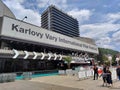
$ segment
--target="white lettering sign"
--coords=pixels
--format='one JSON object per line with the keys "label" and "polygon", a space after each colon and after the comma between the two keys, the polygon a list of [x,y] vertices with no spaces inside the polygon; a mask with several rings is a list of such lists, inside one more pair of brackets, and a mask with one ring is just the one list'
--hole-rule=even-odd
{"label": "white lettering sign", "polygon": [[85,51],[98,54],[98,49],[96,45],[94,45],[78,40],[64,35],[54,32],[38,27],[30,24],[26,23],[13,19],[6,17],[4,17],[3,20],[1,32],[1,36],[8,37],[9,37],[9,39],[13,38],[17,40],[18,39],[34,42],[45,44],[56,46],[58,46],[62,48],[65,48],[72,49]]}

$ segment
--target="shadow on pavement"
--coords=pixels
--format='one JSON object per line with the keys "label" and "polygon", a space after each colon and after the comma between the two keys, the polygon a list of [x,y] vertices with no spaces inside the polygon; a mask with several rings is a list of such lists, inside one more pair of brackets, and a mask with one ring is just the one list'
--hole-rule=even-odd
{"label": "shadow on pavement", "polygon": [[107,88],[112,89],[116,89],[120,90],[120,87],[114,87],[116,86],[111,87],[107,86],[99,85],[96,87]]}
{"label": "shadow on pavement", "polygon": [[112,87],[109,89],[116,89],[120,90],[120,87]]}

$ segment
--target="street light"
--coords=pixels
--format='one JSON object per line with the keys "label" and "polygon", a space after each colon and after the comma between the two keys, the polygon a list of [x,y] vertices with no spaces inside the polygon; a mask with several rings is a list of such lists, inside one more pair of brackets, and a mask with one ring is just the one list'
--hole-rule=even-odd
{"label": "street light", "polygon": [[120,58],[116,57],[117,67],[119,64],[119,59]]}
{"label": "street light", "polygon": [[110,68],[112,65],[112,55],[111,57],[109,54],[108,59],[110,62]]}
{"label": "street light", "polygon": [[27,16],[26,16],[20,21],[24,21],[24,19],[27,19]]}
{"label": "street light", "polygon": [[98,65],[100,65],[100,61],[98,61]]}

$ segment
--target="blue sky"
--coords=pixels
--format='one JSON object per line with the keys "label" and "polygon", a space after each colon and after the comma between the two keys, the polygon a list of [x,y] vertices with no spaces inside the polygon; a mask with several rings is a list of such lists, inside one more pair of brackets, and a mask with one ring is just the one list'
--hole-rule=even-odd
{"label": "blue sky", "polygon": [[54,5],[63,11],[67,13],[77,19],[79,22],[80,36],[85,37],[93,38],[96,42],[96,44],[100,47],[113,49],[119,51],[120,51],[120,0],[2,0],[11,10],[15,15],[17,19],[23,19],[24,15],[25,16],[29,17],[24,21],[37,25],[38,26],[40,26],[41,18],[41,14],[48,6],[52,4]]}

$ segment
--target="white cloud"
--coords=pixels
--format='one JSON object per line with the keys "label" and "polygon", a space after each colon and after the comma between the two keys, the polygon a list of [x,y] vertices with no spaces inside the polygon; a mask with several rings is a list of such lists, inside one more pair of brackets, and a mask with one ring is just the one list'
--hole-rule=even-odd
{"label": "white cloud", "polygon": [[[92,38],[96,40],[96,44],[101,47],[114,49],[115,47],[113,42],[116,42],[114,41],[118,39],[116,38],[120,38],[117,36],[120,36],[120,33],[117,34],[117,30],[120,28],[120,24],[116,24],[106,23],[98,23],[100,24],[95,24],[81,25],[80,29],[81,35],[81,36],[86,37]],[[109,35],[111,34],[111,38]],[[114,33],[110,33],[111,32],[112,32]]]}
{"label": "white cloud", "polygon": [[[108,37],[106,36],[106,37],[103,37],[96,41],[96,44],[101,47],[107,48],[109,46],[109,47],[112,47],[109,45],[111,41],[111,38]],[[107,46],[107,47],[106,47]]]}
{"label": "white cloud", "polygon": [[115,49],[115,45],[110,43],[113,43],[112,40],[113,39],[107,36],[105,37],[103,37],[98,40],[96,40],[96,45],[98,45],[100,47],[104,48]]}
{"label": "white cloud", "polygon": [[109,23],[113,23],[119,20],[120,20],[120,12],[116,13],[111,13],[107,14],[106,19],[107,19]]}
{"label": "white cloud", "polygon": [[81,25],[80,28],[81,35],[87,37],[85,36],[89,37],[94,38],[100,37],[99,38],[106,36],[108,32],[113,31],[115,31],[120,28],[120,25],[118,24],[114,24],[104,23],[101,23],[97,24],[93,24]]}
{"label": "white cloud", "polygon": [[[26,0],[14,0],[14,1],[14,2],[18,3],[22,3]],[[5,0],[5,1],[9,1],[12,2],[13,0]]]}
{"label": "white cloud", "polygon": [[113,44],[120,45],[120,30],[116,32],[111,36],[113,37],[113,41],[116,43]]}
{"label": "white cloud", "polygon": [[14,0],[16,1],[10,0],[5,1],[3,2],[11,9],[9,10],[13,10],[11,11],[15,14],[16,18],[22,20],[26,15],[28,17],[25,21],[33,24],[36,25],[40,26],[40,21],[41,23],[40,18],[40,14],[39,13],[34,11],[30,9],[26,9],[20,4],[24,1],[22,0]]}
{"label": "white cloud", "polygon": [[51,4],[56,6],[59,7],[59,8],[65,10],[63,9],[67,7],[67,0],[37,0],[38,4],[39,2],[38,7],[42,8],[46,8],[47,6],[51,5]]}
{"label": "white cloud", "polygon": [[92,14],[93,13],[89,10],[84,9],[82,10],[74,9],[70,11],[69,10],[68,14],[72,15],[75,19],[76,17],[80,24],[81,23],[85,21],[89,20],[89,19]]}
{"label": "white cloud", "polygon": [[[21,4],[25,1],[27,0],[4,0],[4,3],[11,9],[9,10],[13,10],[12,11],[15,15],[17,19],[23,19],[26,15],[28,17],[25,21],[30,23],[36,25],[40,26],[41,22],[41,16],[38,11],[41,9],[39,8],[46,8],[44,10],[50,5],[52,4],[55,5],[61,9],[65,10],[63,9],[67,8],[67,0],[56,0],[58,1],[52,0],[36,0],[37,4],[35,5],[39,7],[35,8],[32,7],[32,9],[30,7],[29,9],[23,8],[25,7]],[[31,4],[31,6],[32,6],[36,3],[32,3],[32,5],[30,2],[29,5]],[[33,8],[35,10],[32,10]]]}

